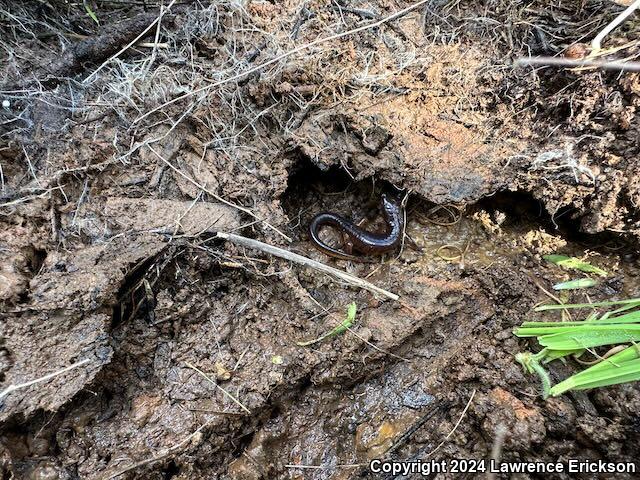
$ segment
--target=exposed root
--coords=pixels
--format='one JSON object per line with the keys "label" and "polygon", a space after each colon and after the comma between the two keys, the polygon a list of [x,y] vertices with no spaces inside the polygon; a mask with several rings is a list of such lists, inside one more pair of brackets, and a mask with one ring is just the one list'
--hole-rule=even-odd
{"label": "exposed root", "polygon": [[580,184],[585,176],[590,184],[594,185],[596,181],[595,175],[589,167],[581,164],[574,156],[573,151],[573,145],[567,144],[564,149],[560,149],[543,152],[538,154],[531,164],[530,170],[541,170],[553,172],[558,172],[558,175],[562,175],[564,171],[568,171],[572,173],[576,183]]}

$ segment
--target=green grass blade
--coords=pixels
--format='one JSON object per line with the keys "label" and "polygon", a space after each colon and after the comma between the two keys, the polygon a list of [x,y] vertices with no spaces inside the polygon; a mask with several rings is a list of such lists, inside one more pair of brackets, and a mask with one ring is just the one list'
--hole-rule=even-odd
{"label": "green grass blade", "polygon": [[538,338],[538,342],[543,346],[553,350],[584,349],[605,345],[610,345],[640,341],[640,325],[626,325],[623,327],[614,327],[610,326],[594,327],[585,331],[572,331],[542,336]]}
{"label": "green grass blade", "polygon": [[609,274],[607,272],[587,262],[574,257],[570,257],[563,255],[545,255],[543,258],[562,267],[581,271],[587,273],[591,273],[605,277]]}
{"label": "green grass blade", "polygon": [[542,357],[540,361],[545,364],[549,363],[554,360],[573,355],[579,356],[581,354],[586,350],[582,349],[557,350],[544,349],[545,353],[543,357]]}
{"label": "green grass blade", "polygon": [[596,320],[595,319],[595,323],[602,324],[610,322],[613,323],[623,323],[640,322],[640,311],[632,311],[634,312],[627,313],[623,315],[615,316],[610,316]]}
{"label": "green grass blade", "polygon": [[307,341],[297,342],[297,346],[307,346],[315,344],[327,338],[335,336],[343,333],[349,329],[354,323],[357,309],[356,303],[352,302],[348,307],[346,317],[342,322],[330,331],[326,333],[315,339]]}
{"label": "green grass blade", "polygon": [[[549,392],[551,396],[557,396],[569,390],[582,390],[606,386],[640,380],[640,359],[630,360],[617,366],[609,362],[603,362],[563,381],[552,387]],[[605,363],[605,366],[595,370],[592,369]]]}
{"label": "green grass blade", "polygon": [[83,4],[86,11],[89,16],[95,23],[99,25],[99,21],[97,17],[97,16],[88,3],[87,0],[83,0]]}
{"label": "green grass blade", "polygon": [[[556,396],[571,390],[583,390],[640,380],[640,346],[626,346],[630,343],[640,342],[640,298],[622,300],[597,302],[593,303],[548,305],[537,307],[535,311],[560,310],[586,308],[593,309],[584,320],[564,322],[556,321],[526,321],[513,331],[517,337],[536,337],[543,349],[536,354],[519,354],[516,358],[529,372],[539,374],[543,384],[543,393]],[[570,355],[579,356],[588,349],[607,345],[616,345],[623,350],[572,376],[549,388],[549,379],[542,365]],[[595,309],[601,307],[615,307],[601,314]]]}
{"label": "green grass blade", "polygon": [[640,362],[634,362],[634,365],[626,365],[622,366],[612,374],[601,378],[595,379],[591,382],[585,383],[574,387],[575,390],[583,390],[630,382],[640,380]]}
{"label": "green grass blade", "polygon": [[526,321],[518,328],[556,327],[560,326],[565,327],[597,324],[598,325],[607,325],[640,322],[640,311],[636,311],[615,317],[610,316],[606,317],[596,318],[591,320],[587,319],[583,321],[551,322],[549,321]]}
{"label": "green grass blade", "polygon": [[532,327],[520,327],[515,330],[514,334],[519,337],[525,337],[542,336],[560,333],[571,332],[578,332],[582,330],[582,325],[571,325],[567,326],[561,325],[544,325],[546,326]]}
{"label": "green grass blade", "polygon": [[635,298],[636,302],[632,302],[617,309],[610,312],[607,312],[611,315],[623,312],[637,307],[640,306],[640,299],[636,299]]}
{"label": "green grass blade", "polygon": [[577,279],[556,284],[553,287],[554,290],[573,290],[578,289],[589,288],[597,285],[597,281],[593,279],[589,278],[584,278],[580,279]]}
{"label": "green grass blade", "polygon": [[553,310],[571,309],[582,308],[588,308],[605,307],[619,305],[623,305],[628,306],[633,305],[637,306],[640,305],[640,298],[633,298],[635,299],[630,299],[614,301],[609,301],[589,303],[577,304],[564,304],[542,305],[535,308],[534,311],[539,312]]}
{"label": "green grass blade", "polygon": [[574,375],[574,376],[579,378],[584,375],[588,375],[595,372],[612,367],[616,367],[627,362],[635,360],[640,358],[640,352],[637,346],[633,345],[610,357],[605,359],[593,366]]}
{"label": "green grass blade", "polygon": [[610,318],[606,320],[588,321],[554,322],[524,322],[516,331],[528,332],[528,336],[533,332],[540,332],[533,334],[542,335],[552,333],[556,333],[565,329],[572,328],[589,328],[593,326],[599,326],[630,325],[640,323],[640,311],[633,315],[627,315],[619,317]]}
{"label": "green grass blade", "polygon": [[551,255],[544,255],[543,258],[548,261],[553,262],[551,263],[557,264],[560,262],[568,260],[571,257],[569,257],[565,255],[549,254]]}

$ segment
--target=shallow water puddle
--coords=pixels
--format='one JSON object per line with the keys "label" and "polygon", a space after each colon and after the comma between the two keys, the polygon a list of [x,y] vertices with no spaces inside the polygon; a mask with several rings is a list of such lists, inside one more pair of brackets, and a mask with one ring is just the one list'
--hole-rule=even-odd
{"label": "shallow water puddle", "polygon": [[[611,282],[621,284],[618,293],[622,298],[640,296],[640,263],[637,249],[618,238],[601,239],[597,237],[583,237],[584,241],[576,242],[556,230],[545,228],[539,223],[528,221],[514,221],[500,212],[490,213],[483,210],[477,210],[471,214],[461,216],[452,225],[440,225],[416,218],[408,220],[406,233],[423,251],[416,253],[406,245],[403,255],[415,259],[424,268],[434,268],[434,262],[456,264],[463,268],[474,266],[489,268],[497,263],[521,264],[542,281],[547,280],[553,283],[586,276],[580,272],[559,268],[540,258],[538,263],[530,261],[537,256],[559,253],[583,259],[605,270],[609,275],[605,278],[596,278],[599,284]],[[610,288],[610,294],[617,293]]]}

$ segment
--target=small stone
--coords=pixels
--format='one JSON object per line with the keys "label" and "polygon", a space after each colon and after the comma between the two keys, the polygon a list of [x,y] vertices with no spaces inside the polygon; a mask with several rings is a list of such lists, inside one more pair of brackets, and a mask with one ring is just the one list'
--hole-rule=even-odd
{"label": "small stone", "polygon": [[231,377],[231,373],[227,368],[222,362],[217,362],[214,364],[216,371],[216,378],[221,381],[226,381],[230,379]]}
{"label": "small stone", "polygon": [[564,55],[565,58],[573,59],[578,60],[585,58],[589,50],[588,46],[582,43],[576,43],[571,45],[565,50]]}

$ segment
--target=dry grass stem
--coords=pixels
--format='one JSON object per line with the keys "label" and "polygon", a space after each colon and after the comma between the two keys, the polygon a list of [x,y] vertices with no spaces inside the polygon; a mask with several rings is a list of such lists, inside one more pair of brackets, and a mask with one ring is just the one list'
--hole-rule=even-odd
{"label": "dry grass stem", "polygon": [[581,59],[583,60],[554,57],[539,56],[539,57],[525,57],[517,59],[513,66],[541,66],[562,67],[575,68],[584,67],[599,68],[605,70],[610,70],[632,72],[640,72],[640,62],[622,61],[613,61]]}
{"label": "dry grass stem", "polygon": [[346,282],[351,285],[367,290],[371,292],[394,300],[398,300],[399,296],[374,285],[364,280],[337,269],[295,253],[252,239],[229,233],[218,232],[217,237],[238,245],[259,250],[272,255],[321,271]]}
{"label": "dry grass stem", "polygon": [[248,414],[251,414],[251,411],[235,397],[228,392],[227,390],[222,387],[208,375],[190,363],[185,361],[186,366],[195,371],[221,391],[237,405]]}
{"label": "dry grass stem", "polygon": [[166,8],[162,8],[157,18],[134,39],[115,54],[104,62],[89,75],[83,80],[83,83],[87,83],[99,72],[106,66],[139,41],[157,24],[159,23],[166,12],[170,10],[177,0],[172,0]]}
{"label": "dry grass stem", "polygon": [[461,423],[468,410],[471,405],[476,393],[476,389],[474,389],[469,399],[458,420],[451,431],[447,435],[437,447],[427,454],[425,458],[429,458],[434,454],[444,445],[457,429]]}
{"label": "dry grass stem", "polygon": [[20,389],[29,387],[35,384],[42,383],[88,363],[93,361],[90,359],[85,359],[55,372],[21,384],[14,384],[9,386],[3,390],[0,394],[0,400],[8,395],[13,392]]}
{"label": "dry grass stem", "polygon": [[592,50],[591,55],[597,54],[601,49],[601,44],[605,37],[609,34],[628,18],[636,9],[640,8],[640,0],[636,0],[635,2],[630,5],[624,10],[611,22],[592,40],[591,45]]}
{"label": "dry grass stem", "polygon": [[211,420],[206,422],[180,442],[172,446],[160,450],[160,452],[150,458],[140,461],[126,467],[121,468],[114,473],[110,473],[97,478],[104,480],[110,480],[121,476],[130,471],[146,465],[150,465],[164,459],[170,455],[179,451],[183,447],[190,443],[195,439],[199,438],[202,430],[208,426],[213,421]]}

